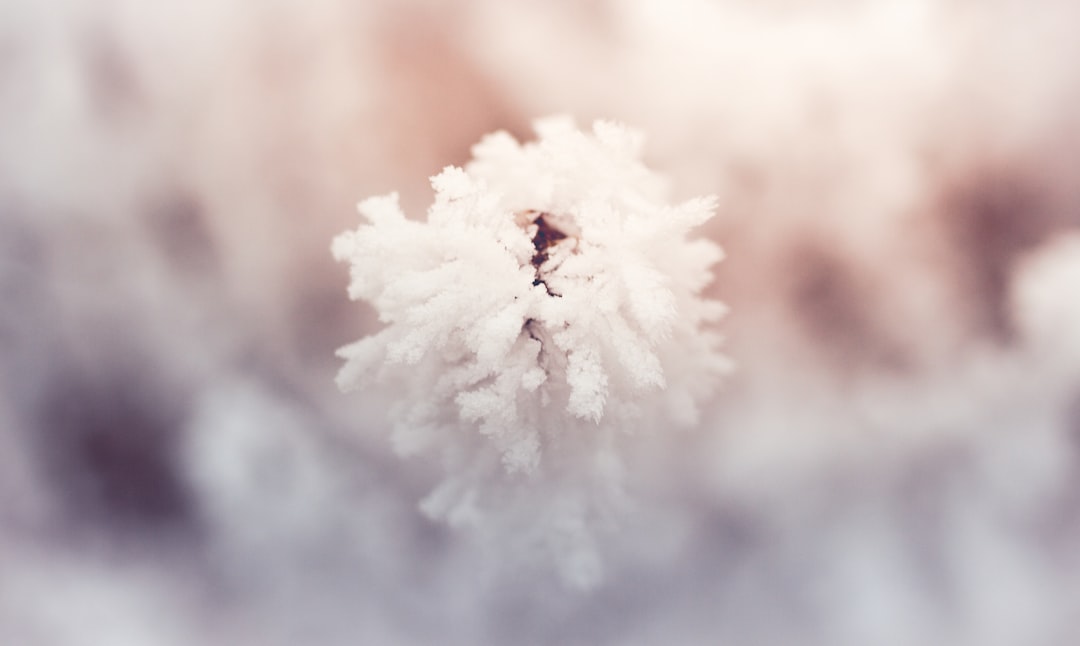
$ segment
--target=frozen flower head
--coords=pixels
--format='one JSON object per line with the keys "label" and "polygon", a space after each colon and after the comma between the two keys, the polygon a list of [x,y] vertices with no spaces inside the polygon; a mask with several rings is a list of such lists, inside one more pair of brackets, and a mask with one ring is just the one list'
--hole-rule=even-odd
{"label": "frozen flower head", "polygon": [[[716,200],[704,197],[673,206],[663,201],[664,182],[640,162],[641,136],[614,123],[596,122],[591,133],[581,132],[569,119],[553,118],[536,123],[538,141],[522,145],[502,131],[489,135],[473,148],[474,160],[463,169],[449,166],[431,180],[436,194],[425,223],[406,219],[395,195],[367,199],[358,206],[367,223],[334,239],[333,254],[351,265],[350,297],[372,303],[386,328],[338,351],[346,361],[337,381],[346,391],[380,383],[392,393],[395,447],[404,454],[440,445],[449,458],[453,496],[437,491],[425,505],[434,515],[463,519],[482,513],[483,486],[464,476],[488,459],[523,480],[574,482],[585,488],[616,488],[619,438],[634,431],[692,425],[729,364],[718,348],[721,337],[710,327],[724,312],[722,304],[702,298],[701,291],[711,280],[710,267],[723,256],[717,245],[688,235],[712,215]],[[580,499],[561,506],[582,510]]]}

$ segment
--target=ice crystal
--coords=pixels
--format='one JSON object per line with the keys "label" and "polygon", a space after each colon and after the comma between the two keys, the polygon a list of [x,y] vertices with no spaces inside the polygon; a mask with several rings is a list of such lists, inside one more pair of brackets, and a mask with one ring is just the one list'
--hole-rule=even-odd
{"label": "ice crystal", "polygon": [[[631,431],[695,425],[701,405],[729,367],[712,324],[724,314],[724,305],[701,295],[722,252],[713,242],[689,237],[716,210],[715,198],[698,198],[675,206],[664,203],[664,182],[640,162],[641,136],[619,125],[600,120],[588,134],[563,117],[536,122],[537,141],[522,145],[504,131],[488,135],[473,148],[474,159],[464,168],[448,167],[431,179],[436,196],[424,223],[405,218],[396,194],[364,200],[358,208],[367,223],[334,239],[333,256],[350,264],[349,297],[373,304],[385,328],[338,351],[346,362],[337,379],[342,390],[384,387],[392,403],[393,443],[402,455],[435,448],[443,451],[450,477],[424,504],[425,511],[457,524],[478,519],[499,499],[504,519],[530,490],[551,489],[552,526],[575,527],[591,513],[592,491],[619,490],[619,440]],[[518,496],[490,492],[492,476],[514,484]],[[485,466],[494,462],[505,467],[501,477]]]}

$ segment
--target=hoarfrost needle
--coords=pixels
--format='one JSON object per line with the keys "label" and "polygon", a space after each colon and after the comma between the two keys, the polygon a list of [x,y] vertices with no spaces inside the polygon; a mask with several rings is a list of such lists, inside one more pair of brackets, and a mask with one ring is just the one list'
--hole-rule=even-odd
{"label": "hoarfrost needle", "polygon": [[700,296],[722,254],[718,245],[688,235],[714,214],[715,198],[698,198],[675,206],[663,202],[664,182],[640,162],[641,136],[619,125],[599,120],[590,133],[579,131],[570,119],[554,117],[536,122],[537,141],[522,145],[502,131],[487,136],[472,149],[474,159],[464,168],[448,167],[431,179],[436,196],[425,223],[405,219],[395,194],[363,200],[358,209],[368,223],[333,240],[334,258],[350,263],[350,298],[371,302],[385,328],[337,352],[346,361],[337,378],[343,391],[379,385],[392,397],[393,445],[402,454],[441,449],[448,471],[448,480],[426,499],[423,509],[454,524],[511,524],[523,505],[546,504],[531,520],[549,523],[548,543],[566,543],[563,529],[573,526],[578,553],[562,561],[576,564],[564,575],[585,585],[594,577],[587,548],[589,523],[619,496],[621,472],[618,443],[630,431],[695,425],[701,405],[730,368],[712,324],[724,314],[724,305]]}

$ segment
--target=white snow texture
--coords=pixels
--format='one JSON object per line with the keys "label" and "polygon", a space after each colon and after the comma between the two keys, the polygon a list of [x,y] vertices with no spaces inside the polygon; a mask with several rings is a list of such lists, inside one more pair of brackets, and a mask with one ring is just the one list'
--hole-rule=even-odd
{"label": "white snow texture", "polygon": [[[488,135],[472,148],[474,159],[464,168],[448,167],[431,180],[436,196],[424,223],[405,218],[395,194],[367,199],[358,208],[367,222],[333,240],[333,255],[350,266],[349,298],[371,302],[385,328],[338,351],[346,361],[337,378],[341,389],[383,388],[392,400],[393,443],[401,455],[440,450],[450,478],[423,503],[426,512],[455,524],[484,525],[518,516],[517,506],[544,504],[558,510],[551,527],[589,527],[588,517],[611,509],[620,489],[620,444],[636,432],[697,424],[700,404],[710,396],[730,367],[714,325],[726,308],[701,294],[723,252],[715,243],[689,235],[715,212],[716,198],[698,198],[675,206],[664,202],[664,182],[640,162],[641,136],[622,126],[601,120],[584,133],[569,118],[553,117],[535,122],[538,141],[521,144],[504,131]],[[595,577],[576,569],[569,577],[585,585]]]}

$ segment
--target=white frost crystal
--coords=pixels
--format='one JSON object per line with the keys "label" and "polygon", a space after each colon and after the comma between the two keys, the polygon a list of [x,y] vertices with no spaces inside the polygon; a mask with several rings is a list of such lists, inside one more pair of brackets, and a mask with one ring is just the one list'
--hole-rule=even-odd
{"label": "white frost crystal", "polygon": [[[473,148],[474,160],[463,169],[449,166],[431,180],[436,196],[425,223],[406,219],[395,194],[368,199],[358,206],[367,223],[334,239],[333,255],[351,266],[350,298],[371,302],[385,326],[380,332],[338,350],[346,362],[337,379],[343,391],[379,385],[391,398],[394,446],[403,454],[440,447],[450,478],[425,501],[423,509],[452,523],[498,524],[520,514],[519,506],[544,504],[548,528],[587,526],[603,500],[617,497],[621,476],[618,443],[630,431],[695,425],[700,407],[730,366],[718,349],[722,338],[709,326],[724,314],[723,304],[700,296],[722,254],[717,244],[687,235],[713,215],[715,198],[699,198],[674,206],[663,202],[664,183],[639,161],[641,136],[619,125],[597,121],[591,133],[580,132],[569,119],[551,118],[537,122],[538,141],[521,145],[505,132],[492,133]],[[589,578],[576,566],[567,576],[584,584]],[[579,554],[565,561],[579,563],[590,560]]]}

